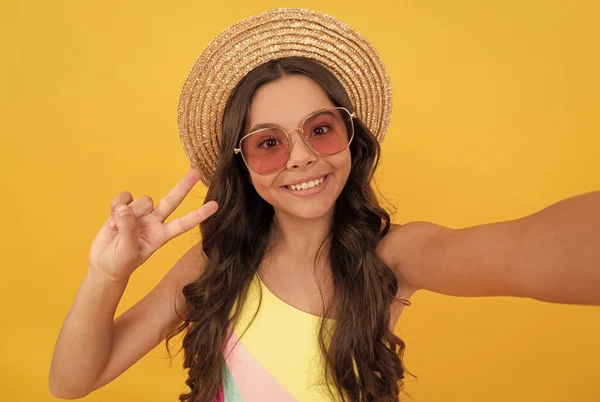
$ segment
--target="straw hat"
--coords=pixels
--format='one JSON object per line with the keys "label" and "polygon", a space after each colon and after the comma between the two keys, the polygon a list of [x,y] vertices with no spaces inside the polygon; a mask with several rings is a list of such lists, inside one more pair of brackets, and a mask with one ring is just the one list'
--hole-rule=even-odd
{"label": "straw hat", "polygon": [[349,95],[358,116],[381,143],[389,124],[392,106],[391,84],[382,60],[375,48],[358,32],[343,22],[329,15],[306,9],[275,9],[247,18],[226,29],[209,44],[199,57],[188,75],[181,93],[178,109],[178,123],[181,141],[191,166],[201,170],[201,181],[208,186],[217,166],[224,111],[230,93],[246,74],[263,63],[273,59],[295,56],[310,58],[325,66],[341,83]]}

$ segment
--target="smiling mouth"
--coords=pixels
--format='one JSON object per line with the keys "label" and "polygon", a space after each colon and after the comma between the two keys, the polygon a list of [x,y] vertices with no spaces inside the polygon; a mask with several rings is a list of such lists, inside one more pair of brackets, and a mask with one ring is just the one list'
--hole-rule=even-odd
{"label": "smiling mouth", "polygon": [[321,177],[321,178],[305,182],[287,186],[283,186],[289,190],[294,191],[296,191],[305,190],[320,186],[324,181],[326,177],[326,176]]}

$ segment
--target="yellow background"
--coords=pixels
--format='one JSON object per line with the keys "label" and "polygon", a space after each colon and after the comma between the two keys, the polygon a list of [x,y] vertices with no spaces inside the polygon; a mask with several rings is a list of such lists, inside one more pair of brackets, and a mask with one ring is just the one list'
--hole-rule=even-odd
{"label": "yellow background", "polygon": [[[600,188],[600,78],[599,10],[598,1],[432,1],[197,1],[109,1],[97,2],[57,1],[3,2],[0,11],[0,125],[2,239],[0,401],[51,401],[46,378],[55,338],[85,272],[90,243],[109,212],[111,199],[123,189],[158,200],[186,171],[188,165],[178,139],[176,113],[179,92],[188,71],[205,45],[220,31],[246,16],[278,6],[302,6],[334,14],[362,32],[381,51],[394,85],[394,111],[379,173],[379,188],[398,210],[395,221],[429,220],[455,228],[523,216],[566,197]],[[525,299],[503,298],[460,299],[420,291],[398,325],[408,347],[406,364],[420,379],[407,381],[407,391],[415,402],[599,401],[600,308],[557,305]],[[169,367],[163,343],[118,379],[85,399],[89,401],[174,401],[186,388],[179,358]],[[178,257],[198,238],[197,229],[167,244],[133,276],[118,312],[124,311],[150,290]],[[177,213],[177,217],[200,204],[205,191],[200,184]]]}

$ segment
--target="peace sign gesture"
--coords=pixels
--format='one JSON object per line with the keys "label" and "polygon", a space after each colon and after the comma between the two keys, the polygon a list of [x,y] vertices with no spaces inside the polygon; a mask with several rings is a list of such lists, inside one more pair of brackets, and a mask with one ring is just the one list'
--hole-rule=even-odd
{"label": "peace sign gesture", "polygon": [[112,202],[110,217],[101,228],[92,243],[89,260],[90,268],[114,281],[126,281],[132,273],[156,251],[170,240],[196,226],[216,212],[218,206],[215,201],[210,201],[199,208],[166,224],[164,222],[181,203],[201,176],[197,169],[191,169],[159,202],[155,208],[151,197],[145,196],[133,200],[132,195],[126,191],[119,193]]}

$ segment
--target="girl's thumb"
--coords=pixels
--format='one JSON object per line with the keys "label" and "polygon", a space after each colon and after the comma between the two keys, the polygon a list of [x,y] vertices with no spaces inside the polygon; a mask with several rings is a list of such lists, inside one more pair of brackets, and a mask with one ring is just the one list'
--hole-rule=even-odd
{"label": "girl's thumb", "polygon": [[127,258],[136,258],[139,252],[138,235],[138,229],[136,220],[131,209],[128,206],[123,205],[116,207],[115,214],[115,218],[120,237],[117,246],[117,252]]}

